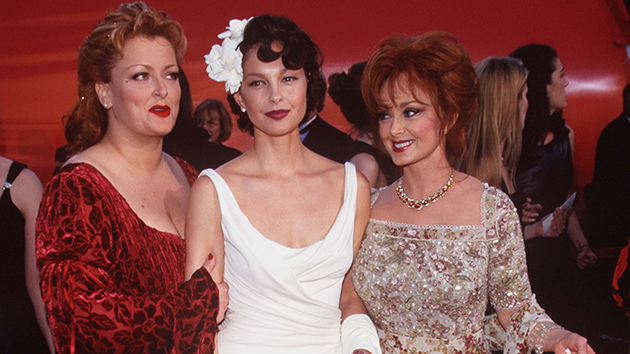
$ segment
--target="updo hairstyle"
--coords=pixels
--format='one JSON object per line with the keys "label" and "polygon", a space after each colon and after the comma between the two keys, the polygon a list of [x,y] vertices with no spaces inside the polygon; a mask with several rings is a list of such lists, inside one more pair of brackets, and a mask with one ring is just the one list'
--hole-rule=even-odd
{"label": "updo hairstyle", "polygon": [[403,37],[395,35],[386,38],[368,61],[362,80],[361,89],[368,111],[371,115],[372,127],[376,139],[380,140],[378,132],[378,114],[387,108],[388,102],[382,100],[378,95],[386,81],[391,94],[398,85],[409,88],[414,97],[419,89],[427,92],[440,119],[440,130],[447,128],[445,143],[447,157],[460,157],[466,146],[466,127],[476,115],[477,109],[478,81],[476,73],[469,56],[465,49],[459,44],[454,36],[446,32],[432,31],[417,37]]}
{"label": "updo hairstyle", "polygon": [[[320,71],[323,61],[323,55],[320,50],[306,33],[301,30],[291,19],[272,15],[262,15],[254,18],[245,26],[244,37],[238,48],[245,56],[249,50],[257,47],[257,57],[261,62],[269,63],[281,58],[283,65],[287,68],[293,70],[304,69],[307,80],[307,106],[305,114],[309,114],[315,107],[319,112],[323,107],[326,90],[326,82]],[[253,126],[246,112],[242,112],[232,94],[228,94],[228,100],[232,112],[238,116],[237,123],[240,130],[253,133]],[[279,41],[282,45],[282,49],[279,53],[272,49],[272,44]]]}
{"label": "updo hairstyle", "polygon": [[344,72],[331,74],[328,78],[329,87],[328,92],[334,103],[338,105],[345,118],[353,125],[355,130],[361,135],[367,134],[370,130],[370,117],[361,93],[361,78],[365,69],[367,62],[360,62],[351,66],[347,73]]}

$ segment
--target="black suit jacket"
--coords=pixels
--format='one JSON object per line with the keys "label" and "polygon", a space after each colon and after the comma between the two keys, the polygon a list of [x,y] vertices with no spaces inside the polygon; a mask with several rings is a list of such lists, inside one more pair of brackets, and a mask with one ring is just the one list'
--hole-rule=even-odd
{"label": "black suit jacket", "polygon": [[195,128],[188,131],[184,138],[179,138],[176,136],[168,136],[164,138],[163,151],[174,157],[179,157],[194,166],[197,170],[201,171],[207,168],[211,168],[215,169],[227,162],[243,154],[239,150],[219,144],[207,141],[208,137],[208,133],[202,128]]}
{"label": "black suit jacket", "polygon": [[595,166],[592,183],[585,188],[585,197],[587,205],[588,223],[593,245],[605,247],[627,245],[630,234],[630,122],[626,114],[622,114],[606,126],[599,137],[596,150]]}
{"label": "black suit jacket", "polygon": [[303,141],[304,145],[312,151],[317,153],[329,159],[340,163],[344,163],[350,159],[355,153],[355,141],[347,134],[334,127],[325,121],[318,115],[306,128],[309,132]]}

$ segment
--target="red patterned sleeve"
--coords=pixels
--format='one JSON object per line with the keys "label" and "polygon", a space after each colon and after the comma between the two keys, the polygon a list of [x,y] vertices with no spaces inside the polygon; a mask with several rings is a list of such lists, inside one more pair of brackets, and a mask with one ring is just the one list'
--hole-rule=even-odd
{"label": "red patterned sleeve", "polygon": [[115,215],[111,204],[87,174],[61,171],[46,187],[41,204],[36,227],[37,249],[37,263],[41,276],[41,289],[55,343],[57,353],[114,352],[137,353],[164,353],[179,352],[186,353],[209,352],[213,350],[213,334],[217,331],[216,320],[218,305],[218,291],[208,272],[203,268],[197,271],[191,279],[169,294],[131,294],[122,290],[111,270],[121,251],[116,241],[120,226],[105,215]]}
{"label": "red patterned sleeve", "polygon": [[613,297],[619,307],[623,308],[627,316],[630,316],[630,267],[628,267],[628,261],[630,253],[630,244],[621,250],[614,273],[612,285],[613,291]]}

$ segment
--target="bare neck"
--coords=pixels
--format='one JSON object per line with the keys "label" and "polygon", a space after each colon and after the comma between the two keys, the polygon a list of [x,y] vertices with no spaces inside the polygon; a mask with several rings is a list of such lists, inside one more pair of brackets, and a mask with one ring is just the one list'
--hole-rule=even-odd
{"label": "bare neck", "polygon": [[255,135],[253,146],[247,153],[258,165],[259,170],[265,174],[271,174],[288,176],[292,175],[298,171],[307,167],[307,157],[310,152],[302,143],[300,139],[298,130],[284,136],[275,137],[262,134]]}
{"label": "bare neck", "polygon": [[121,161],[128,167],[139,172],[149,173],[153,173],[159,169],[163,163],[162,146],[162,138],[145,139],[144,141],[132,141],[124,137],[106,134],[99,144],[105,152],[111,156],[110,161]]}

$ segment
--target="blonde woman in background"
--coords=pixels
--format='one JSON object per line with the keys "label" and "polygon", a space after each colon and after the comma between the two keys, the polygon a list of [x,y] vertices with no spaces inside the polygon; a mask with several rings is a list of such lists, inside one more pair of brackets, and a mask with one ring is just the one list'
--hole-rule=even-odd
{"label": "blonde woman in background", "polygon": [[[471,175],[507,193],[522,217],[524,205],[527,213],[529,205],[523,193],[515,188],[516,171],[521,154],[523,126],[528,107],[527,92],[527,71],[518,59],[506,57],[488,57],[475,66],[479,79],[479,107],[477,116],[467,128],[468,141],[467,148],[456,164],[456,169]],[[566,210],[556,207],[551,229],[546,237],[556,237],[563,231],[566,218]],[[525,240],[543,236],[542,220],[523,228]]]}

